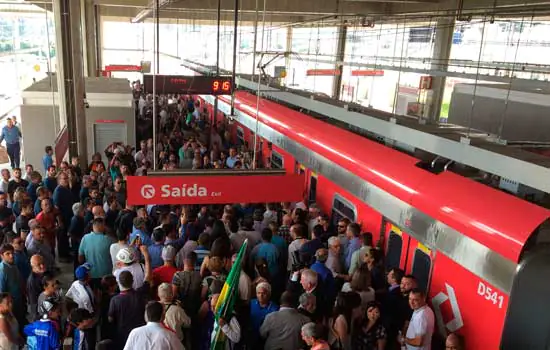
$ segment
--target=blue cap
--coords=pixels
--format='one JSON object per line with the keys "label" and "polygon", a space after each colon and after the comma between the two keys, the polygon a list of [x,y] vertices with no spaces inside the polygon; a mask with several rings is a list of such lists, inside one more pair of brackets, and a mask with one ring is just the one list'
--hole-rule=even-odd
{"label": "blue cap", "polygon": [[75,275],[78,280],[86,279],[84,278],[88,275],[91,268],[91,264],[87,263],[84,264],[79,266],[75,271]]}

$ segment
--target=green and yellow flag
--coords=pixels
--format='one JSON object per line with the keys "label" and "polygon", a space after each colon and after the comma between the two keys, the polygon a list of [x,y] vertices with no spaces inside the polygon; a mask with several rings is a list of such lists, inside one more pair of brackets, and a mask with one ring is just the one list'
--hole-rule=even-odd
{"label": "green and yellow flag", "polygon": [[226,346],[227,338],[221,329],[218,325],[219,318],[223,318],[226,322],[230,322],[234,308],[234,306],[236,299],[242,263],[246,250],[248,239],[246,239],[240,249],[236,259],[226,280],[217,302],[214,312],[215,318],[214,336],[212,337],[211,350],[225,350]]}

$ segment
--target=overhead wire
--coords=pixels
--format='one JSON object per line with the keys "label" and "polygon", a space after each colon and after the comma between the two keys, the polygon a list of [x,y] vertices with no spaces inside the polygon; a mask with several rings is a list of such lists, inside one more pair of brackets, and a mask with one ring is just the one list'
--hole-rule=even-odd
{"label": "overhead wire", "polygon": [[[509,100],[512,89],[515,68],[515,64],[514,64],[511,71],[509,77],[509,81],[506,96],[504,104],[504,109],[499,125],[497,133],[497,137],[502,140],[502,135],[505,121],[508,110],[509,104]],[[519,44],[522,34],[521,30],[518,35],[518,39],[515,46],[514,63],[518,60],[517,59],[519,48]],[[521,28],[523,28],[524,21],[525,17],[522,17]],[[533,17],[531,17],[531,24],[533,20]]]}

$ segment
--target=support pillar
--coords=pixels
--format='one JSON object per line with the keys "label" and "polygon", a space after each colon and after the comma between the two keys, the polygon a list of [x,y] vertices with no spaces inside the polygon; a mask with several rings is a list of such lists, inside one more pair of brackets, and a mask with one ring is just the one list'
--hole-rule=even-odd
{"label": "support pillar", "polygon": [[333,81],[332,97],[335,99],[339,99],[340,97],[342,81],[343,68],[344,68],[343,62],[345,57],[345,53],[347,32],[347,26],[342,24],[338,30],[338,39],[337,44],[336,59],[335,70],[339,70],[339,74],[335,75]]}
{"label": "support pillar", "polygon": [[287,86],[289,86],[294,83],[293,78],[290,71],[291,67],[291,63],[292,57],[291,58],[293,35],[293,28],[289,26],[287,28],[286,43],[286,47],[285,51],[288,53],[285,57],[285,69],[286,73],[285,84]]}
{"label": "support pillar", "polygon": [[81,15],[82,31],[81,35],[83,40],[83,48],[85,61],[84,62],[84,71],[87,77],[92,77],[99,76],[100,65],[99,44],[98,46],[100,35],[99,31],[100,25],[98,5],[95,4],[95,0],[81,0]]}
{"label": "support pillar", "polygon": [[[81,37],[82,30],[81,25],[81,2],[72,0],[53,0],[56,31],[57,65],[57,79],[58,85],[60,117],[62,121],[61,125],[66,124],[69,141],[68,151],[69,157],[79,156],[82,164],[87,164],[87,153],[86,120],[84,102],[85,92],[82,42]],[[63,132],[62,127],[57,133]]]}
{"label": "support pillar", "polygon": [[[455,24],[455,18],[451,16],[447,17],[440,17],[437,21],[436,26],[435,41],[432,58],[431,70],[447,71],[448,67],[452,43]],[[432,95],[428,110],[428,119],[431,121],[438,121],[441,113],[441,105],[443,100],[446,81],[446,77],[442,76],[432,76]]]}

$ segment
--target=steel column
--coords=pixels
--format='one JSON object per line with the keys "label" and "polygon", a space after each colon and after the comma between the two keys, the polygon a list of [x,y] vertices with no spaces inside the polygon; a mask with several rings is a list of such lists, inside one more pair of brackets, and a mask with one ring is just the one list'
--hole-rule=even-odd
{"label": "steel column", "polygon": [[[446,71],[448,67],[452,43],[455,24],[455,17],[439,17],[436,23],[435,42],[433,50],[431,70]],[[444,76],[432,76],[432,95],[428,115],[430,121],[438,121],[440,116],[445,87],[446,77]]]}
{"label": "steel column", "polygon": [[[234,27],[233,50],[233,57],[232,72],[232,76],[233,84],[235,84],[236,71],[237,51],[237,47],[238,35],[237,31],[238,27],[238,22],[239,0],[235,0],[234,17]],[[231,103],[231,115],[235,114],[234,113],[234,107],[235,93],[232,94]]]}
{"label": "steel column", "polygon": [[339,100],[341,90],[343,69],[344,67],[343,62],[345,57],[345,53],[347,32],[347,26],[341,25],[338,30],[338,38],[337,45],[336,60],[335,69],[339,71],[339,74],[335,75],[333,81],[332,97]]}
{"label": "steel column", "polygon": [[81,1],[61,0],[54,0],[54,10],[56,29],[56,46],[58,50],[57,60],[58,64],[58,88],[60,99],[60,115],[66,122],[69,138],[69,156],[79,156],[82,164],[87,164],[87,144],[84,101],[85,91],[82,62],[83,52],[81,38]]}

